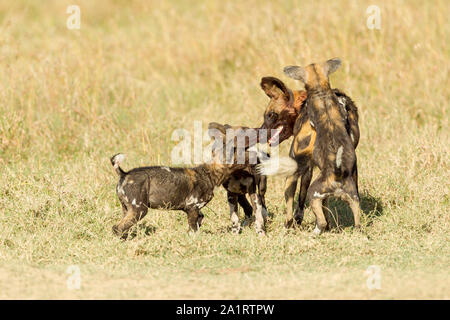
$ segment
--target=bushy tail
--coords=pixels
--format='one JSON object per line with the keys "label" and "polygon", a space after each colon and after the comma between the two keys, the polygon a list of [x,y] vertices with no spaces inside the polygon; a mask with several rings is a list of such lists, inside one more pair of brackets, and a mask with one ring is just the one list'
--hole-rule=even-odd
{"label": "bushy tail", "polygon": [[120,166],[120,164],[124,161],[125,157],[125,155],[120,153],[115,155],[110,159],[110,160],[114,168],[119,176],[120,177],[124,176],[127,173],[125,172],[124,172]]}
{"label": "bushy tail", "polygon": [[283,157],[279,158],[275,158],[265,161],[264,161],[256,166],[256,170],[258,174],[262,175],[289,176],[293,174],[297,171],[298,167],[297,161],[289,157]]}

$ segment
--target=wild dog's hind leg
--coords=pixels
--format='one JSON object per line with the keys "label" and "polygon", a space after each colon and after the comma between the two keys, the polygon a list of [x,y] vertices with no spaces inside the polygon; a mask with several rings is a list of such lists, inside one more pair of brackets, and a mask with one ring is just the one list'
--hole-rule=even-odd
{"label": "wild dog's hind leg", "polygon": [[261,235],[265,235],[265,221],[263,213],[261,200],[258,194],[254,191],[250,193],[250,197],[255,214],[255,227],[257,234]]}
{"label": "wild dog's hind leg", "polygon": [[287,211],[286,212],[285,226],[286,228],[290,228],[293,224],[293,212],[294,198],[297,186],[299,175],[296,173],[286,178],[285,189],[285,194],[284,192]]}
{"label": "wild dog's hind leg", "polygon": [[354,226],[356,229],[360,229],[361,225],[360,218],[361,214],[359,197],[358,194],[357,190],[357,186],[355,182],[352,177],[349,177],[345,180],[344,185],[344,192],[343,196],[341,196],[342,199],[348,203],[352,211],[354,219]]}
{"label": "wild dog's hind leg", "polygon": [[311,185],[309,189],[308,196],[312,210],[316,217],[316,226],[313,233],[317,235],[321,234],[327,227],[327,222],[323,212],[323,200],[328,196],[326,192],[327,188],[325,180],[321,174]]}
{"label": "wild dog's hind leg", "polygon": [[231,223],[232,223],[231,229],[232,233],[238,233],[240,232],[240,228],[238,212],[238,195],[234,193],[228,192],[227,193],[227,197],[229,206]]}
{"label": "wild dog's hind leg", "polygon": [[238,196],[238,202],[243,209],[245,214],[245,217],[241,227],[244,227],[249,226],[251,223],[252,215],[253,211],[252,207],[248,201],[245,195],[241,194],[239,195]]}
{"label": "wild dog's hind leg", "polygon": [[147,214],[148,208],[144,204],[140,204],[138,208],[136,205],[129,205],[129,206],[124,216],[121,220],[117,225],[113,226],[113,232],[117,235],[124,239],[128,238],[128,230],[140,220]]}
{"label": "wild dog's hind leg", "polygon": [[354,169],[353,167],[352,177],[356,188],[356,192],[359,198],[358,181],[358,173],[357,164],[357,160],[355,160]]}
{"label": "wild dog's hind leg", "polygon": [[311,167],[307,169],[301,178],[301,182],[297,205],[295,209],[294,216],[296,223],[300,226],[303,220],[304,216],[304,208],[307,195],[307,192],[310,185],[313,172],[313,170],[312,165]]}

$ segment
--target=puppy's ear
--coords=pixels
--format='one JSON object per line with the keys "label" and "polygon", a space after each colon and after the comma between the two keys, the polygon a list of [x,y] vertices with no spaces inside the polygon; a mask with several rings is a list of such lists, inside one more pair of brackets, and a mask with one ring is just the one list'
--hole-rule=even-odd
{"label": "puppy's ear", "polygon": [[324,72],[327,76],[334,72],[339,68],[341,64],[341,60],[338,58],[334,58],[329,60],[324,63],[323,68]]}
{"label": "puppy's ear", "polygon": [[302,81],[304,83],[306,83],[307,79],[306,78],[306,73],[305,69],[299,66],[288,66],[283,69],[283,70],[286,75],[294,79]]}
{"label": "puppy's ear", "polygon": [[285,97],[283,98],[289,99],[289,92],[287,88],[283,82],[279,79],[274,77],[262,77],[260,85],[263,90],[270,98],[274,98],[276,99],[280,97]]}
{"label": "puppy's ear", "polygon": [[221,124],[215,122],[211,122],[208,126],[208,133],[211,138],[215,138],[219,136],[225,136],[226,132],[226,127]]}

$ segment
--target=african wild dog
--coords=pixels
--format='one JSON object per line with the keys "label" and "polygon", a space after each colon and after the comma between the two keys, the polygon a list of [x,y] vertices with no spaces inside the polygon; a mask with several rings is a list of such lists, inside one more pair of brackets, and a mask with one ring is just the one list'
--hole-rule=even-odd
{"label": "african wild dog", "polygon": [[304,82],[307,93],[305,105],[309,120],[316,133],[313,150],[295,155],[295,162],[290,158],[286,158],[277,163],[272,160],[265,162],[257,168],[264,174],[275,174],[282,170],[294,173],[306,167],[312,152],[312,161],[320,170],[320,174],[309,188],[308,195],[311,207],[316,217],[316,227],[313,233],[320,234],[328,225],[322,209],[323,200],[335,195],[348,203],[353,213],[355,228],[360,228],[360,215],[359,196],[355,179],[357,170],[356,155],[354,144],[346,122],[347,116],[329,85],[328,76],[336,70],[342,62],[338,59],[332,59],[320,64],[311,64],[304,68],[296,66],[287,67],[283,70],[288,76]]}
{"label": "african wild dog", "polygon": [[[260,86],[271,100],[264,111],[264,122],[261,128],[276,130],[274,136],[270,137],[269,144],[274,144],[278,137],[278,144],[292,136],[294,136],[289,153],[290,157],[295,158],[302,155],[305,159],[303,168],[287,178],[285,192],[285,198],[287,206],[287,213],[285,225],[288,228],[292,226],[295,218],[297,225],[300,225],[303,219],[304,206],[306,201],[307,191],[311,181],[313,170],[312,156],[316,138],[316,131],[312,126],[304,103],[307,97],[306,91],[302,90],[291,91],[280,79],[273,77],[262,77]],[[336,96],[345,118],[347,131],[352,139],[353,145],[356,149],[359,141],[358,115],[357,108],[351,98],[338,89],[332,89],[333,94]],[[298,178],[301,174],[301,179],[300,190],[296,207],[294,212],[294,196],[296,191]],[[357,184],[357,172],[355,171],[354,178]]]}
{"label": "african wild dog", "polygon": [[[139,167],[126,172],[119,166],[124,159],[124,154],[117,154],[111,158],[111,162],[120,178],[116,188],[117,194],[122,206],[123,217],[119,223],[113,227],[113,233],[127,239],[129,229],[147,214],[149,208],[156,209],[181,210],[186,212],[190,231],[197,231],[201,225],[204,215],[199,211],[213,198],[215,188],[221,185],[237,170],[246,168],[250,157],[248,151],[244,150],[245,159],[243,164],[236,163],[238,149],[233,147],[231,157],[226,152],[226,139],[220,131],[209,129],[210,136],[215,138],[220,137],[219,142],[212,150],[212,161],[192,168],[174,168],[163,166]],[[257,222],[262,220],[261,203],[257,202],[256,208]],[[223,159],[231,159],[232,161],[228,162]]]}
{"label": "african wild dog", "polygon": [[[230,210],[230,216],[232,223],[232,233],[239,233],[242,226],[250,225],[253,211],[255,211],[256,221],[255,225],[257,233],[264,234],[264,221],[258,221],[258,216],[256,213],[260,203],[262,207],[262,215],[265,221],[267,217],[267,210],[265,204],[265,196],[267,185],[267,177],[256,174],[255,165],[250,164],[246,167],[236,171],[221,185],[226,189],[228,202]],[[258,129],[239,126],[222,125],[213,122],[209,124],[209,128],[214,128],[218,130],[223,134],[226,135],[227,130],[233,130],[233,135],[237,136],[241,133],[245,135],[246,130],[254,130],[256,140],[258,136]],[[245,214],[245,218],[241,226],[239,222],[238,209],[238,203],[243,209]],[[244,141],[246,147],[252,147],[252,144],[257,142]],[[248,194],[252,204],[249,203],[245,195]],[[267,153],[261,156],[267,158]]]}

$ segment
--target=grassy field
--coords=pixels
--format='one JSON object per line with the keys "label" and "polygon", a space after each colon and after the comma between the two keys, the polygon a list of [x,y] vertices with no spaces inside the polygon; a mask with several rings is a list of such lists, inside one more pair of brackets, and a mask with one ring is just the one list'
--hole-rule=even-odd
{"label": "grassy field", "polygon": [[[68,30],[66,8],[75,1],[0,1],[0,299],[187,298],[361,299],[450,298],[450,216],[449,101],[450,13],[448,1],[283,1],[276,4],[270,1],[76,1],[81,9],[81,29]],[[283,76],[282,67],[292,64],[302,65],[338,56],[344,64],[331,78],[332,85],[346,91],[359,106],[361,137],[358,149],[363,230],[361,234],[351,229],[351,213],[339,203],[334,203],[339,227],[314,239],[311,234],[315,221],[308,207],[301,229],[284,230],[284,179],[269,178],[267,201],[270,213],[267,237],[258,237],[252,227],[239,235],[231,234],[225,191],[221,188],[204,212],[204,224],[197,235],[188,236],[185,213],[152,210],[138,226],[133,239],[124,242],[113,236],[110,228],[122,217],[115,191],[117,179],[108,158],[116,152],[128,153],[125,169],[148,164],[171,165],[172,132],[179,127],[192,131],[194,120],[202,121],[205,130],[209,121],[259,127],[268,99],[259,87],[260,78],[269,75],[279,77],[292,88],[300,88],[300,83]],[[373,3],[381,8],[381,30],[368,30],[366,8]],[[367,267],[379,266],[381,279],[379,289],[369,289]],[[67,286],[70,265],[80,269],[81,288]],[[287,154],[290,141],[283,143],[281,154]]]}

